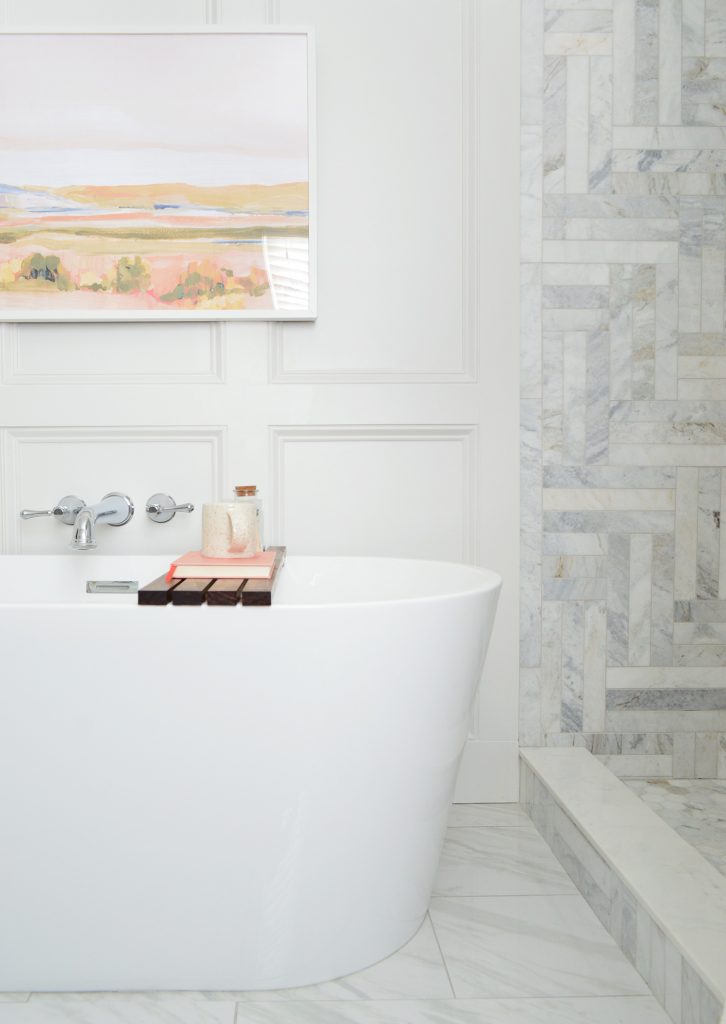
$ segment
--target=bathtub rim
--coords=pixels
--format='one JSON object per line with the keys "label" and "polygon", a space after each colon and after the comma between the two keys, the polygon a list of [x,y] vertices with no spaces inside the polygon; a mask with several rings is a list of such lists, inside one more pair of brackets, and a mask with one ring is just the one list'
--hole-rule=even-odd
{"label": "bathtub rim", "polygon": [[[419,605],[490,594],[497,598],[504,585],[503,577],[495,571],[475,564],[457,561],[370,555],[289,555],[292,560],[324,559],[359,563],[372,560],[394,563],[413,563],[435,567],[463,569],[480,577],[481,585],[439,593],[398,597],[380,597],[355,600],[334,600],[315,602],[273,600],[272,605],[264,608],[245,607],[245,612],[256,611],[279,613],[284,610],[306,611]],[[34,600],[4,600],[0,595],[0,613],[6,609],[73,609],[115,611],[139,607],[135,594],[83,594],[93,600],[38,601]],[[174,559],[175,555],[123,554],[100,554],[95,550],[90,558],[112,559],[120,561],[138,559],[159,559],[161,576],[167,565]],[[0,554],[0,568],[5,559],[74,560],[86,557],[84,553],[52,553],[54,554]],[[208,607],[205,602],[200,608]]]}

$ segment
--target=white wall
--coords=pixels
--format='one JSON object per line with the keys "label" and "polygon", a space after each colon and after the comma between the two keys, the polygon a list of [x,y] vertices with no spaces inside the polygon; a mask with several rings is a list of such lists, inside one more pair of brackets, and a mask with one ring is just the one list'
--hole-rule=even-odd
{"label": "white wall", "polygon": [[[286,542],[291,552],[400,554],[481,562],[503,573],[506,583],[482,693],[460,782],[460,799],[498,800],[516,797],[518,219],[518,5],[502,0],[126,0],[125,26],[220,23],[230,27],[276,23],[315,26],[318,60],[319,316],[315,324],[145,325],[10,325],[2,330],[0,374],[0,515],[3,551],[63,551],[70,533],[54,522],[18,520],[20,507],[47,507],[67,492],[93,503],[109,490],[127,491],[139,506],[155,491],[167,491],[180,501],[201,502],[227,494],[236,482],[257,482],[265,500],[270,542]],[[199,514],[157,527],[139,513],[123,530],[100,529],[100,545],[106,552],[176,551],[197,543]],[[63,28],[122,27],[111,21],[112,6],[69,0],[63,5]],[[0,0],[5,25],[28,25],[32,8],[22,0]],[[33,27],[57,26],[57,4],[38,0],[32,6]]]}

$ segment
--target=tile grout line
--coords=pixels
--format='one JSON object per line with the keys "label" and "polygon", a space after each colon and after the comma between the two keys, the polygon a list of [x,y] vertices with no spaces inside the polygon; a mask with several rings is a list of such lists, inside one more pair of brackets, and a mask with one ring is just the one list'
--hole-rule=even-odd
{"label": "tile grout line", "polygon": [[458,998],[455,990],[446,959],[443,952],[439,938],[430,910],[430,905],[426,915],[430,923],[441,959],[454,1000]]}

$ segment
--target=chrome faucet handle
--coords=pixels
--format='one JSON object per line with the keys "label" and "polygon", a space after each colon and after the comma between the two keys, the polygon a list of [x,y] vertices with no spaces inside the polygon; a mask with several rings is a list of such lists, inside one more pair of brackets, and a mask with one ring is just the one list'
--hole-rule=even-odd
{"label": "chrome faucet handle", "polygon": [[85,506],[85,502],[76,496],[72,495],[68,495],[61,498],[51,509],[45,510],[37,510],[25,509],[20,512],[20,517],[24,520],[40,517],[53,517],[66,525],[73,525],[78,512]]}
{"label": "chrome faucet handle", "polygon": [[159,492],[151,496],[146,503],[146,513],[151,521],[157,523],[165,523],[174,518],[176,512],[181,512],[190,513],[194,511],[194,506],[191,502],[179,505],[175,504],[174,500],[170,495]]}

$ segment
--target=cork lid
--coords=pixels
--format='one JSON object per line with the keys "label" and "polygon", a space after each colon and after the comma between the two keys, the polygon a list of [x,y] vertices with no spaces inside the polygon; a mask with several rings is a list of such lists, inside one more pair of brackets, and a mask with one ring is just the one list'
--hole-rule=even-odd
{"label": "cork lid", "polygon": [[245,496],[255,496],[257,491],[256,485],[235,485],[235,491],[236,495],[240,497]]}

